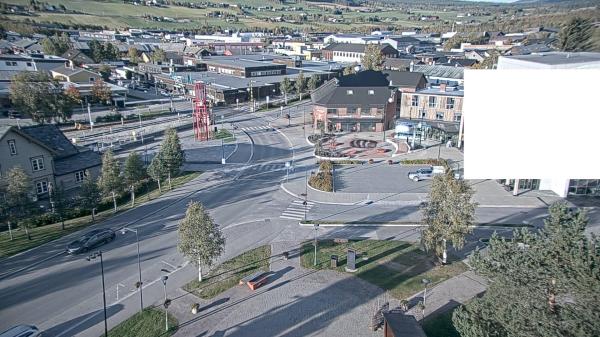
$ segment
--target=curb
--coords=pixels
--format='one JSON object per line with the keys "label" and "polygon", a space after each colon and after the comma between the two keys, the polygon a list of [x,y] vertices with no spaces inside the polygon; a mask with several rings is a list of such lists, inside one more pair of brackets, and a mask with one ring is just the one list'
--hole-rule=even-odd
{"label": "curb", "polygon": [[[306,200],[314,203],[321,204],[336,205],[347,206],[356,205],[356,203],[347,203],[331,202],[327,202],[317,201],[313,199],[308,199],[308,195]],[[280,188],[285,192],[291,196],[300,200],[304,200],[304,198],[292,192],[286,188],[284,183],[280,183]]]}

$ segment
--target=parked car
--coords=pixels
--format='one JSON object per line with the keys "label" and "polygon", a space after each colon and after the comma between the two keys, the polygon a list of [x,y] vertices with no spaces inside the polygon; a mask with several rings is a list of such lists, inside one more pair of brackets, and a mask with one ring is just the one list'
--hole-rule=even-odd
{"label": "parked car", "polygon": [[36,327],[32,325],[20,325],[11,328],[1,333],[0,332],[0,337],[37,337],[42,336],[42,332]]}
{"label": "parked car", "polygon": [[422,168],[408,173],[408,178],[416,182],[420,181],[421,180],[425,180],[432,179],[435,175],[442,174],[446,171],[445,170],[444,167],[438,166],[432,166],[434,167]]}
{"label": "parked car", "polygon": [[74,241],[67,245],[67,253],[72,254],[83,253],[88,251],[93,248],[112,241],[117,236],[113,230],[105,228],[93,230],[85,234],[79,239]]}

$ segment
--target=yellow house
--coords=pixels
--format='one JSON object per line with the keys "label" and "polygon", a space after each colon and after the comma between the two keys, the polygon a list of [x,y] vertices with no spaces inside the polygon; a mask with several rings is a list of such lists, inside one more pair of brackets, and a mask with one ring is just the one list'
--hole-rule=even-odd
{"label": "yellow house", "polygon": [[69,61],[69,62],[61,66],[51,70],[52,77],[61,81],[76,83],[92,83],[97,80],[102,79],[100,75],[91,71],[73,66],[73,62]]}

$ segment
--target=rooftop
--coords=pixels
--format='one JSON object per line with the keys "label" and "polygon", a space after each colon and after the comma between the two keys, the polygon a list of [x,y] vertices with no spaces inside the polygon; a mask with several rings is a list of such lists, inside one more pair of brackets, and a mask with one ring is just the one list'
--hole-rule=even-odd
{"label": "rooftop", "polygon": [[57,158],[65,157],[79,153],[77,149],[64,135],[58,128],[57,125],[45,124],[43,125],[39,125],[20,128],[20,131],[35,139],[55,152]]}
{"label": "rooftop", "polygon": [[593,63],[600,62],[600,53],[596,52],[571,52],[573,53],[565,52],[544,52],[540,53],[535,53],[527,55],[507,56],[507,58],[520,60],[529,62],[538,63],[549,65],[571,64],[584,63]]}

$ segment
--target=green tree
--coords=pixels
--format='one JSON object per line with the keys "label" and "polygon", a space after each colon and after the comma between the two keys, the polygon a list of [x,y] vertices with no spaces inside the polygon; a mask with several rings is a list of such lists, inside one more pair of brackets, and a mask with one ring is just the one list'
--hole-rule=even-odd
{"label": "green tree", "polygon": [[12,224],[16,223],[24,229],[29,240],[32,240],[29,231],[29,223],[25,220],[31,212],[33,202],[32,201],[30,195],[32,190],[32,186],[30,178],[20,166],[16,166],[9,170],[6,175],[4,184],[6,185],[5,194],[7,222],[11,240],[13,239],[12,234]]}
{"label": "green tree", "polygon": [[89,173],[87,173],[82,184],[80,188],[78,202],[79,200],[79,204],[82,208],[90,210],[92,215],[92,221],[95,221],[95,211],[101,201],[101,192],[97,182],[92,179],[91,178]]}
{"label": "green tree", "polygon": [[356,73],[355,69],[356,65],[347,65],[343,70],[343,74],[344,76],[351,75]]}
{"label": "green tree", "polygon": [[137,48],[136,48],[132,46],[128,48],[128,54],[129,60],[130,62],[135,64],[139,63],[139,59],[138,52]]}
{"label": "green tree", "polygon": [[214,260],[220,256],[224,250],[225,240],[219,227],[213,220],[204,208],[202,204],[193,200],[188,205],[185,217],[181,222],[178,229],[179,237],[178,250],[198,267],[198,280],[202,282],[202,267],[206,266],[210,268]]}
{"label": "green tree", "polygon": [[185,159],[185,154],[182,149],[179,137],[176,130],[172,128],[167,128],[164,133],[164,138],[159,152],[159,156],[166,169],[169,186],[171,190],[171,177],[178,174]]}
{"label": "green tree", "polygon": [[105,49],[103,44],[96,40],[93,40],[88,43],[90,50],[89,52],[91,57],[94,61],[98,63],[104,60],[105,60]]}
{"label": "green tree", "polygon": [[289,78],[288,77],[284,77],[283,81],[280,84],[280,90],[284,95],[284,101],[286,106],[288,104],[287,100],[287,96],[289,92],[290,93],[292,89],[292,84]]}
{"label": "green tree", "polygon": [[295,87],[296,91],[299,96],[300,102],[302,99],[302,94],[304,91],[306,87],[306,80],[303,74],[303,70],[302,72],[301,70],[298,76],[295,81]]}
{"label": "green tree", "polygon": [[117,211],[116,194],[122,190],[123,186],[123,177],[122,177],[118,161],[114,157],[112,150],[109,150],[104,153],[102,157],[102,165],[101,174],[99,180],[98,185],[105,197],[111,195],[113,201],[114,211],[115,213]]}
{"label": "green tree", "polygon": [[421,237],[422,242],[425,248],[429,251],[433,250],[442,263],[447,263],[447,242],[449,241],[455,249],[459,249],[463,247],[466,234],[471,233],[471,227],[474,222],[476,203],[471,201],[474,192],[470,186],[463,180],[455,179],[453,175],[452,170],[442,175],[435,176],[432,182],[427,201],[422,208],[423,216],[423,223],[428,226],[423,230]]}
{"label": "green tree", "polygon": [[63,187],[62,186],[56,187],[52,186],[49,188],[49,192],[52,208],[52,212],[59,216],[61,223],[61,229],[64,230],[65,228],[65,224],[64,222],[70,207],[70,204]]}
{"label": "green tree", "polygon": [[103,59],[103,60],[110,61],[114,61],[119,59],[119,53],[118,48],[113,45],[112,43],[108,42],[105,46],[104,50]]}
{"label": "green tree", "polygon": [[124,169],[124,178],[125,182],[130,189],[131,197],[131,204],[133,208],[135,201],[135,188],[138,183],[145,178],[145,173],[144,165],[141,158],[137,152],[131,152],[127,158],[125,162]]}
{"label": "green tree", "polygon": [[69,119],[71,115],[73,104],[65,94],[61,86],[58,81],[50,77],[46,72],[38,71],[32,72],[21,72],[15,75],[12,79],[9,91],[9,95],[12,105],[23,113],[29,116],[35,121],[40,123],[49,122],[55,118]]}
{"label": "green tree", "polygon": [[318,75],[314,74],[309,78],[308,83],[307,85],[310,92],[314,91],[318,86],[319,85],[320,79]]}
{"label": "green tree", "polygon": [[130,70],[126,70],[125,72],[125,76],[127,80],[131,80],[133,76],[133,74]]}
{"label": "green tree", "polygon": [[383,69],[384,57],[380,49],[379,45],[375,44],[368,44],[365,49],[365,53],[361,60],[362,65],[364,70],[372,70],[379,71]]}
{"label": "green tree", "polygon": [[96,101],[100,102],[104,104],[108,104],[110,101],[112,97],[112,91],[110,87],[103,81],[99,79],[97,79],[92,86],[91,90],[92,98]]}
{"label": "green tree", "polygon": [[108,81],[112,72],[112,71],[109,65],[103,64],[99,69],[99,73],[104,81]]}
{"label": "green tree", "polygon": [[571,210],[566,203],[560,202],[549,206],[549,215],[543,228],[534,232],[527,229],[514,230],[512,239],[506,239],[494,234],[490,240],[488,249],[484,252],[475,252],[469,262],[476,272],[490,280],[488,289],[482,297],[473,299],[466,305],[456,310],[453,316],[453,323],[462,337],[490,336],[505,337],[513,336],[532,337],[570,337],[597,336],[600,329],[600,253],[597,237],[586,235],[585,230],[588,221],[586,215],[578,209]]}
{"label": "green tree", "polygon": [[561,51],[570,52],[578,52],[587,51],[592,48],[592,44],[591,37],[592,37],[594,28],[590,20],[577,17],[575,17],[568,22],[561,30],[559,36],[559,47]]}
{"label": "green tree", "polygon": [[159,48],[158,48],[154,50],[152,54],[152,60],[156,63],[162,62],[167,60],[165,59],[167,59],[165,51]]}
{"label": "green tree", "polygon": [[154,156],[149,166],[148,164],[147,172],[150,177],[158,183],[159,193],[162,193],[161,181],[164,181],[168,174],[168,170],[166,166],[159,153]]}
{"label": "green tree", "polygon": [[484,59],[481,63],[478,63],[473,66],[474,69],[495,69],[497,66],[498,59],[499,55],[500,55],[498,51],[494,50],[492,51],[491,51],[489,56]]}
{"label": "green tree", "polygon": [[61,35],[54,35],[54,36],[42,39],[41,44],[44,54],[49,55],[62,55],[71,48],[71,43],[68,34],[64,33]]}

